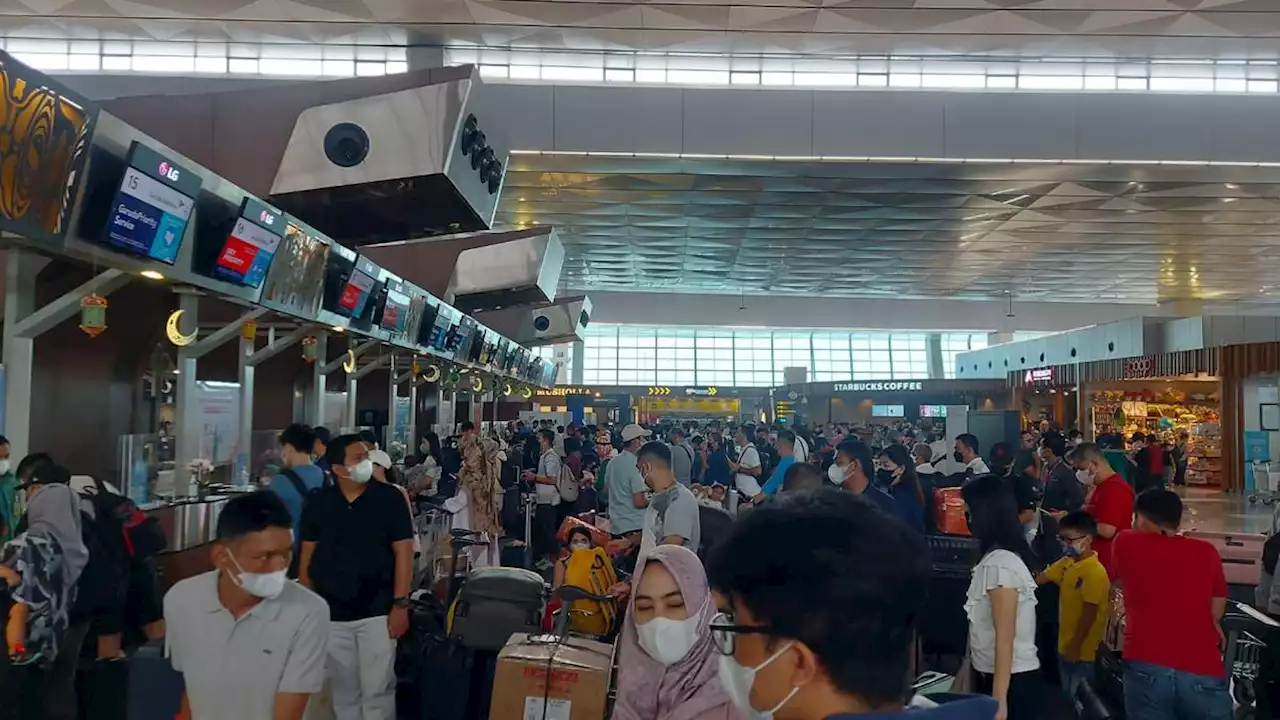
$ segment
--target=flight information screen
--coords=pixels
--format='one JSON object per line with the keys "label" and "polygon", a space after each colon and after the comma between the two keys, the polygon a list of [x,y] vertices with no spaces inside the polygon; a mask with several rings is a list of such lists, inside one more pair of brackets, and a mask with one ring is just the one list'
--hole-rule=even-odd
{"label": "flight information screen", "polygon": [[109,221],[105,233],[105,242],[112,247],[169,264],[175,261],[202,182],[199,176],[156,152],[134,141],[126,158],[127,167],[113,202]]}

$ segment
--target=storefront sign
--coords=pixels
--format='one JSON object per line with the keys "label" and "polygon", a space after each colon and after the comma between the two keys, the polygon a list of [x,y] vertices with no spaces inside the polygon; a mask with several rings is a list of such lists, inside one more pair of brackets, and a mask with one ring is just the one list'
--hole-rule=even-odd
{"label": "storefront sign", "polygon": [[714,386],[710,386],[706,387],[686,387],[683,393],[688,396],[711,397],[719,394],[719,389]]}
{"label": "storefront sign", "polygon": [[557,386],[541,392],[539,394],[561,397],[572,395],[589,395],[593,393],[592,388],[582,387],[569,387]]}
{"label": "storefront sign", "polygon": [[1122,371],[1122,378],[1140,378],[1147,377],[1151,374],[1153,367],[1153,360],[1147,356],[1143,358],[1132,358],[1124,360]]}
{"label": "storefront sign", "polygon": [[918,381],[893,381],[891,382],[861,382],[835,383],[834,392],[918,392],[923,390],[923,383]]}
{"label": "storefront sign", "polygon": [[1028,384],[1037,383],[1052,383],[1054,379],[1054,372],[1053,368],[1039,368],[1026,371],[1024,378],[1024,382]]}

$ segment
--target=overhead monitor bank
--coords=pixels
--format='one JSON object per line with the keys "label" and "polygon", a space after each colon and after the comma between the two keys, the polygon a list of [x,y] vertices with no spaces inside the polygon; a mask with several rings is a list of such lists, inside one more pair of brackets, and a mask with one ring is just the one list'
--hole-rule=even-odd
{"label": "overhead monitor bank", "polygon": [[[38,155],[35,172],[18,175],[13,186],[0,189],[0,229],[7,238],[32,249],[131,272],[153,270],[178,285],[189,285],[244,304],[256,304],[303,321],[334,325],[417,352],[536,385],[554,374],[554,365],[526,355],[524,367],[514,363],[516,346],[446,303],[383,268],[270,201],[252,195],[29,68],[0,51],[0,68],[10,83],[6,93],[26,93],[25,101],[49,112],[21,117],[0,132],[11,133],[6,144]],[[471,360],[470,341],[479,331],[493,347],[509,346],[506,362]]]}

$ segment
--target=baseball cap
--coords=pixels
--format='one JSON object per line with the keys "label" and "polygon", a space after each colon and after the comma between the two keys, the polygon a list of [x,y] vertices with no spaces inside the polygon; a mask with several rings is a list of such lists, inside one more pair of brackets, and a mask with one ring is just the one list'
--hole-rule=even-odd
{"label": "baseball cap", "polygon": [[376,449],[369,452],[368,457],[374,464],[384,468],[389,470],[392,466],[392,462],[387,452],[380,449]]}
{"label": "baseball cap", "polygon": [[629,442],[635,439],[650,436],[651,432],[643,428],[636,424],[629,424],[621,431],[621,438],[624,443]]}

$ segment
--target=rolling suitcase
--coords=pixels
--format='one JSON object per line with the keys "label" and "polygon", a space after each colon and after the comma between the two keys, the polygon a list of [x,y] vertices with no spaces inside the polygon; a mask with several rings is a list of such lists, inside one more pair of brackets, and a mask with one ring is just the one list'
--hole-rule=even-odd
{"label": "rolling suitcase", "polygon": [[1229,600],[1223,619],[1223,627],[1227,641],[1225,662],[1237,718],[1273,718],[1280,709],[1274,708],[1276,685],[1280,678],[1277,673],[1277,660],[1280,656],[1280,623],[1245,604]]}
{"label": "rolling suitcase", "polygon": [[544,580],[537,573],[521,568],[488,567],[478,569],[471,574],[450,610],[449,623],[449,637],[466,648],[496,652],[503,647],[513,633],[539,634],[545,609]]}

